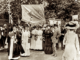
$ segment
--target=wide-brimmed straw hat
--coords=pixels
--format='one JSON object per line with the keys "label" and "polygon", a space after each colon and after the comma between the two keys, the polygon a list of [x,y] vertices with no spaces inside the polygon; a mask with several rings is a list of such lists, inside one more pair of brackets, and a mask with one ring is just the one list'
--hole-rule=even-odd
{"label": "wide-brimmed straw hat", "polygon": [[78,28],[78,24],[74,23],[76,22],[70,21],[72,22],[67,23],[65,27],[65,28],[70,29],[77,29]]}

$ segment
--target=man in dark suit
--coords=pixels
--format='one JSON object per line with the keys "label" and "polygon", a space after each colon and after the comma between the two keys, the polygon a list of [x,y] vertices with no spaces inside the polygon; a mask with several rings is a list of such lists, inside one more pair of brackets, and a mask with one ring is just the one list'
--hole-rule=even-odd
{"label": "man in dark suit", "polygon": [[61,49],[63,50],[64,49],[63,44],[63,40],[66,32],[66,28],[65,30],[64,25],[61,29],[61,35],[59,39],[61,44]]}

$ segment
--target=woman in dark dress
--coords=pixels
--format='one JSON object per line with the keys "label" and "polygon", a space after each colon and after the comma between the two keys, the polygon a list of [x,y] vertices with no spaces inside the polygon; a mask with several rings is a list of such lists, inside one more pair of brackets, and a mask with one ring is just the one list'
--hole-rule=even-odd
{"label": "woman in dark dress", "polygon": [[8,47],[8,56],[9,54],[8,59],[12,60],[10,59],[12,59],[16,60],[20,58],[20,48],[18,43],[19,39],[17,39],[17,31],[15,26],[13,26],[13,31],[11,32],[9,32],[8,43],[9,44]]}
{"label": "woman in dark dress", "polygon": [[21,30],[22,29],[18,28],[17,37],[18,41],[17,42],[20,48],[21,56],[24,56],[24,52],[25,53],[23,48],[22,45],[22,35]]}
{"label": "woman in dark dress", "polygon": [[52,41],[51,37],[53,36],[53,32],[51,31],[50,26],[47,26],[45,31],[43,35],[45,39],[45,46],[44,50],[45,54],[52,54]]}
{"label": "woman in dark dress", "polygon": [[45,28],[43,28],[43,35],[42,33],[43,39],[42,38],[43,41],[42,46],[44,51],[45,45]]}

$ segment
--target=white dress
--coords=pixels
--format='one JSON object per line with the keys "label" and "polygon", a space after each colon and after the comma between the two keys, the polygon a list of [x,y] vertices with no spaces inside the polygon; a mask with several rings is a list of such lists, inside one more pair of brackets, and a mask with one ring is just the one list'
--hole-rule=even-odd
{"label": "white dress", "polygon": [[65,45],[65,49],[62,57],[62,60],[77,60],[77,54],[79,51],[79,43],[77,34],[73,32],[70,32],[66,33],[66,34],[64,38],[63,43]]}
{"label": "white dress", "polygon": [[30,43],[28,43],[28,42],[30,35],[30,31],[26,31],[22,32],[22,45],[25,52],[24,55],[26,56],[30,56]]}
{"label": "white dress", "polygon": [[40,50],[42,50],[42,35],[43,31],[41,30],[37,30],[37,33],[38,37],[37,35],[36,45],[35,49]]}
{"label": "white dress", "polygon": [[35,35],[37,31],[35,28],[34,30],[32,30],[31,34],[32,32],[31,44],[30,48],[33,49],[35,49],[36,44]]}

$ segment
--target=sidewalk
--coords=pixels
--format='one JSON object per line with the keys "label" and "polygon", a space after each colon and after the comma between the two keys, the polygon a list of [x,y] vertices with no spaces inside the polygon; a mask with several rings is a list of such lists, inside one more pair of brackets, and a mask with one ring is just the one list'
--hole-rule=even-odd
{"label": "sidewalk", "polygon": [[[22,57],[18,60],[62,60],[62,56],[63,52],[62,50],[58,50],[57,55],[57,57],[53,57],[55,56],[45,54],[44,51],[32,51],[31,49],[31,53],[30,57]],[[0,52],[0,60],[8,60],[8,53],[6,52]],[[78,60],[80,60],[80,54],[78,57]]]}

